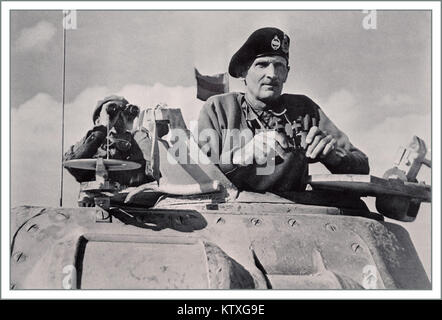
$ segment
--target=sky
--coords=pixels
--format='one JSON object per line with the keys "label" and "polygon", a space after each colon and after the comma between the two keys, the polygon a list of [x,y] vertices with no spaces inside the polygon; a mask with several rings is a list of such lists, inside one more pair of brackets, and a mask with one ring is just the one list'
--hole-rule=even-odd
{"label": "sky", "polygon": [[[130,102],[144,107],[152,107],[161,102],[181,109],[186,122],[196,120],[203,103],[196,98],[195,66],[203,74],[213,74],[226,72],[231,57],[253,31],[261,27],[274,26],[286,32],[290,38],[290,73],[283,92],[309,95],[354,143],[370,157],[371,174],[380,176],[393,165],[397,148],[408,144],[414,134],[420,137],[431,147],[431,13],[427,11],[376,11],[376,29],[364,29],[362,22],[366,14],[361,11],[77,11],[77,30],[67,30],[66,56],[65,150],[81,138],[93,125],[91,115],[97,100],[114,93],[125,96]],[[11,205],[34,205],[57,206],[59,198],[61,161],[62,15],[61,11],[12,11],[11,19]],[[417,220],[411,224],[402,224],[410,232],[428,273],[430,254],[430,236],[431,206],[424,203]],[[75,207],[79,184],[65,171],[64,205]],[[230,91],[243,91],[241,80],[230,78]],[[431,170],[423,167],[419,178],[431,185]],[[312,167],[312,173],[327,172],[320,165]]]}

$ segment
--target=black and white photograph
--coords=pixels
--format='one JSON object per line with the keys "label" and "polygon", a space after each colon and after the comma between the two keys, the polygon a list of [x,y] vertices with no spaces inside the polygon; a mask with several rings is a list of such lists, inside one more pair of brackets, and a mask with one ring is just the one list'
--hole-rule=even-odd
{"label": "black and white photograph", "polygon": [[[317,4],[254,2],[212,4],[204,2],[174,7],[172,3],[71,2],[69,8],[62,1],[27,7],[2,1],[2,297],[87,297],[152,296],[250,298],[286,294],[288,299],[303,297],[337,298],[336,291],[344,297],[392,297],[399,291],[440,297],[440,242],[440,198],[440,36],[435,44],[435,25],[440,33],[440,3],[426,4],[407,2],[404,7],[360,2],[320,8]],[[176,315],[191,315],[196,310],[183,308]],[[248,312],[260,312],[259,306],[251,306]]]}

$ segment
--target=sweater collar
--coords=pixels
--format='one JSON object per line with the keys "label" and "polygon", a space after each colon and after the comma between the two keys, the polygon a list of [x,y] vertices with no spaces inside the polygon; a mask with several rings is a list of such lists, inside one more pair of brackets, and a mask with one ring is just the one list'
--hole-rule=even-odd
{"label": "sweater collar", "polygon": [[285,114],[287,110],[281,102],[284,99],[281,99],[282,95],[274,104],[268,106],[267,108],[261,109],[257,109],[253,107],[246,97],[247,96],[243,93],[241,96],[241,107],[244,112],[246,116],[246,120],[250,121],[254,120],[263,115],[263,113],[270,113],[271,115],[279,117]]}

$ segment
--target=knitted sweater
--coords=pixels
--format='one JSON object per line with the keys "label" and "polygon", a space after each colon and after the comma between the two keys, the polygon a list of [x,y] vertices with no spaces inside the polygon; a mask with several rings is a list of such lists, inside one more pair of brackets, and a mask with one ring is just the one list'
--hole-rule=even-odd
{"label": "knitted sweater", "polygon": [[[201,148],[220,168],[232,182],[240,189],[254,191],[288,191],[305,189],[305,179],[308,174],[308,159],[302,151],[293,151],[282,159],[277,159],[273,170],[263,170],[262,165],[254,164],[240,167],[232,163],[233,152],[244,146],[253,136],[236,132],[245,132],[249,128],[244,110],[244,104],[245,98],[243,93],[234,92],[213,96],[207,100],[200,113],[198,124],[198,142]],[[341,154],[339,163],[329,164],[325,158],[320,160],[331,173],[369,174],[369,168],[368,159],[366,155],[351,144],[347,136],[332,123],[319,106],[306,96],[302,95],[282,94],[275,105],[270,108],[276,113],[286,109],[286,115],[289,121],[294,121],[299,117],[308,114],[318,120],[319,129],[332,135],[337,141],[337,148]]]}

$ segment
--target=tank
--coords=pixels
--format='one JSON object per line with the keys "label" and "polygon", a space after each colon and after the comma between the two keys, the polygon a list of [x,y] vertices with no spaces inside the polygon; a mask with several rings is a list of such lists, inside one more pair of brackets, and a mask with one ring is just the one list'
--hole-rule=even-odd
{"label": "tank", "polygon": [[[397,224],[384,221],[384,216],[401,221],[413,221],[418,213],[420,202],[431,202],[431,187],[415,180],[421,164],[430,165],[425,158],[426,151],[424,142],[416,137],[407,148],[402,148],[395,165],[382,178],[368,175],[309,175],[307,190],[303,192],[257,193],[238,190],[215,165],[207,161],[169,162],[174,153],[174,145],[170,136],[184,133],[186,137],[186,153],[191,161],[198,148],[184,122],[179,109],[159,108],[145,110],[140,117],[139,129],[148,128],[153,134],[153,149],[157,149],[153,168],[159,170],[158,181],[135,188],[120,189],[106,179],[108,171],[134,168],[133,164],[118,160],[96,159],[73,160],[65,163],[66,167],[84,168],[96,171],[96,179],[81,191],[94,199],[95,207],[66,208],[21,206],[12,209],[11,246],[11,289],[430,289],[431,285],[407,231]],[[370,212],[360,197],[375,196],[377,212]],[[159,124],[168,124],[168,138],[155,135]]]}

